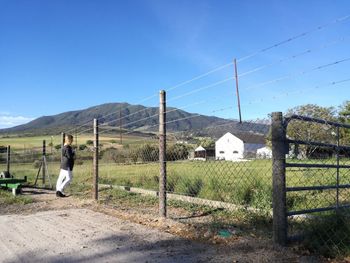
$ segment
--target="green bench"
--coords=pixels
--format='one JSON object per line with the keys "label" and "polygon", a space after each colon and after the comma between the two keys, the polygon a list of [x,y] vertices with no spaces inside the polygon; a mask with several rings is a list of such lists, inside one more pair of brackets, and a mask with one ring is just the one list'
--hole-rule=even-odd
{"label": "green bench", "polygon": [[25,175],[24,179],[8,178],[0,178],[0,186],[1,188],[12,189],[12,192],[14,196],[15,196],[20,193],[21,193],[22,185],[22,184],[27,182],[27,178]]}

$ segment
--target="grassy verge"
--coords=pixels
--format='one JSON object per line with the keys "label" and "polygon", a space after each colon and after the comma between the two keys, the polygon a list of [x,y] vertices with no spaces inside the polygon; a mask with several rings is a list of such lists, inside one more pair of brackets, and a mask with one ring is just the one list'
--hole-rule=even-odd
{"label": "grassy verge", "polygon": [[20,195],[16,196],[16,197],[11,194],[13,193],[4,189],[0,189],[0,204],[3,205],[23,205],[34,202],[32,198]]}

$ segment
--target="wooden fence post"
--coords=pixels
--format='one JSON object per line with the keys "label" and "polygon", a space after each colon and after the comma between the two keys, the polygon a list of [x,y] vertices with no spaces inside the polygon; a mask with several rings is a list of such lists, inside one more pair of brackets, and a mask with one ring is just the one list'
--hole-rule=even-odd
{"label": "wooden fence post", "polygon": [[9,144],[7,147],[7,172],[9,176],[10,172],[10,161],[11,155],[10,151],[11,153],[11,148]]}
{"label": "wooden fence post", "polygon": [[160,217],[167,217],[166,190],[166,92],[163,90],[161,90],[160,93],[159,117],[159,158],[160,166],[159,189],[159,213]]}
{"label": "wooden fence post", "polygon": [[43,165],[42,169],[43,167],[42,173],[43,171],[43,175],[42,179],[43,177],[42,181],[43,185],[45,185],[46,173],[46,142],[47,141],[43,140],[42,157]]}
{"label": "wooden fence post", "polygon": [[65,133],[62,132],[61,135],[61,155],[60,153],[61,157],[61,161],[62,163],[63,155],[63,149],[65,141]]}
{"label": "wooden fence post", "polygon": [[98,200],[98,167],[99,149],[99,143],[98,124],[98,119],[94,119],[94,124],[93,122],[94,128],[93,126],[94,132],[94,146],[93,165],[93,199]]}
{"label": "wooden fence post", "polygon": [[272,115],[271,133],[272,145],[272,151],[273,159],[272,157],[273,187],[273,239],[275,244],[285,246],[287,243],[287,237],[286,194],[286,182],[285,178],[286,168],[286,161],[285,157],[286,153],[286,133],[283,121],[283,116],[281,112],[273,112]]}

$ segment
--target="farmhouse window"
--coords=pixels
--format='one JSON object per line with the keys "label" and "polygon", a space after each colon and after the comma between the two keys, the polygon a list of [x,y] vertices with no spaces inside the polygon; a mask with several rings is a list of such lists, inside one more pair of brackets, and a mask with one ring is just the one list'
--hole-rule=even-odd
{"label": "farmhouse window", "polygon": [[223,151],[218,152],[221,154],[222,154],[226,153]]}
{"label": "farmhouse window", "polygon": [[233,151],[233,154],[238,154],[238,151]]}

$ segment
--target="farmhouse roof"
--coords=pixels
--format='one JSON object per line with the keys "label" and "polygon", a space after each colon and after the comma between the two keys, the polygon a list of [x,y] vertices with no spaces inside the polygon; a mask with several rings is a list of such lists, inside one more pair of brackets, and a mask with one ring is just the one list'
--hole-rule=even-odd
{"label": "farmhouse roof", "polygon": [[261,134],[251,133],[242,133],[234,135],[241,139],[244,143],[259,144],[264,144],[266,143],[265,138],[265,136]]}
{"label": "farmhouse roof", "polygon": [[197,147],[195,150],[195,152],[202,151],[206,151],[205,148],[204,148],[201,146]]}
{"label": "farmhouse roof", "polygon": [[245,143],[254,144],[264,144],[266,143],[264,135],[255,133],[246,132],[244,133],[230,133],[240,139]]}

